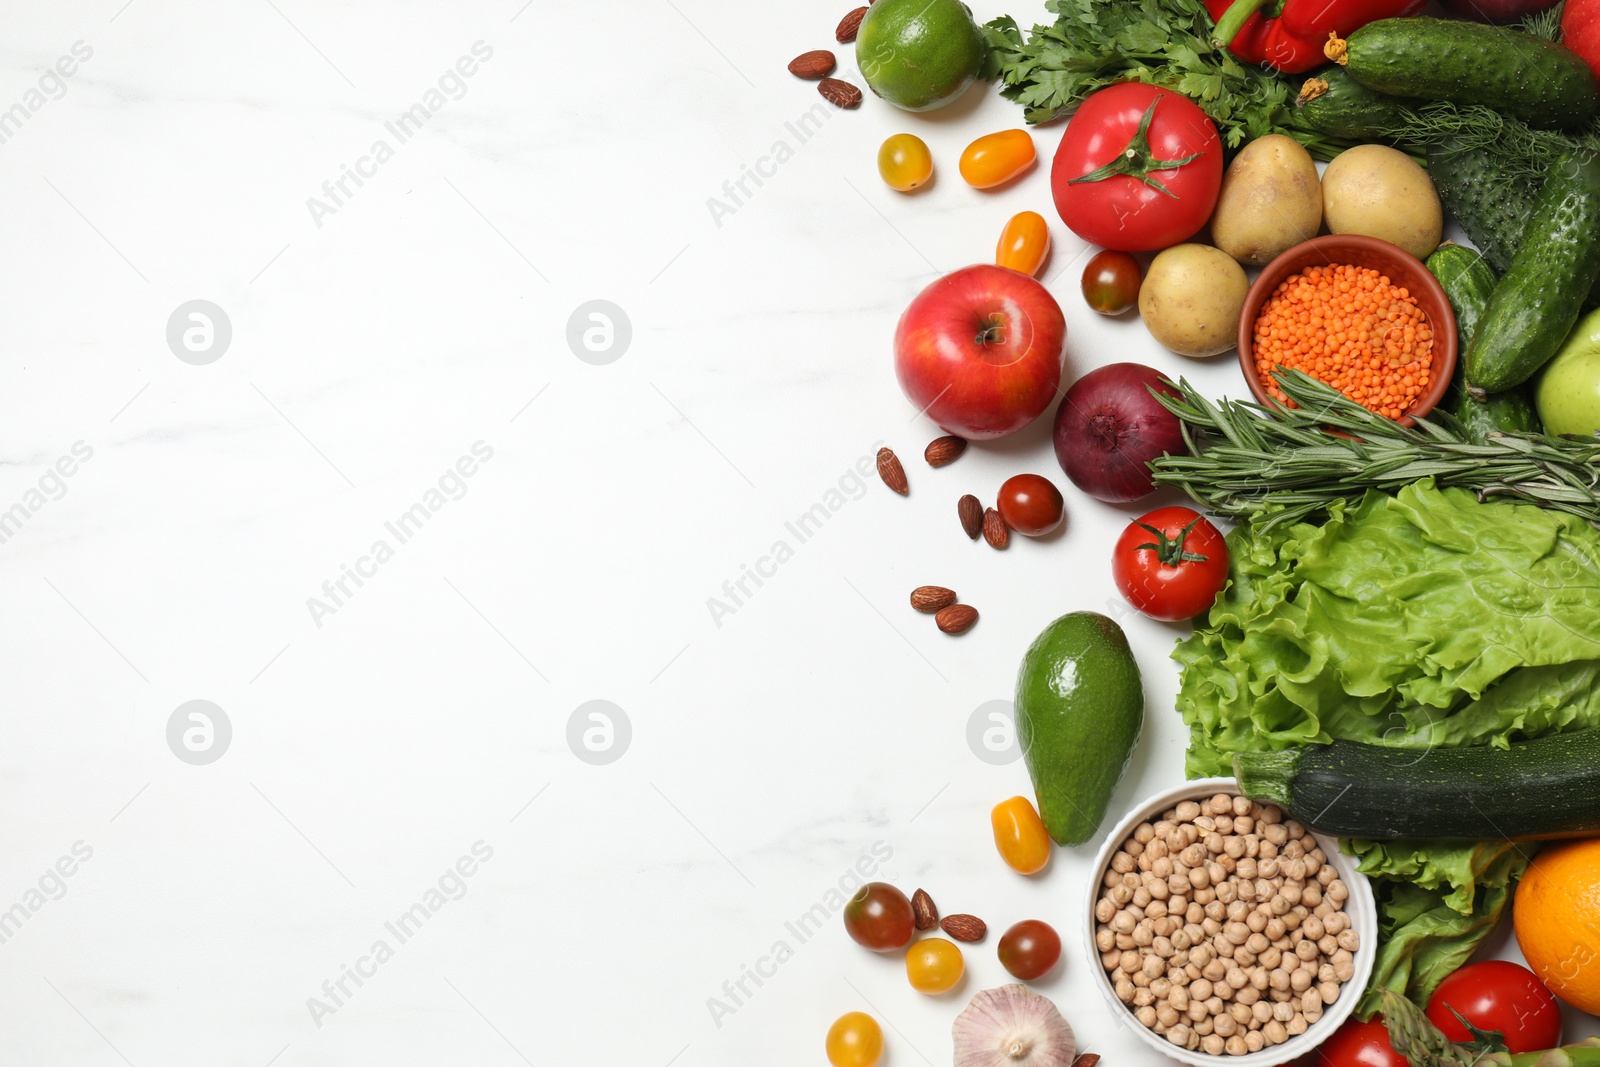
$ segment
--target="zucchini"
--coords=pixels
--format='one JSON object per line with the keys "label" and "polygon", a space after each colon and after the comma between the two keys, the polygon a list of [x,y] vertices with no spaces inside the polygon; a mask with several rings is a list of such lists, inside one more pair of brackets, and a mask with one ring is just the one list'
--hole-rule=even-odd
{"label": "zucchini", "polygon": [[1325,49],[1330,59],[1346,66],[1351,76],[1365,87],[1392,96],[1485,105],[1538,126],[1566,129],[1581,128],[1593,120],[1600,105],[1596,77],[1585,62],[1564,46],[1525,32],[1473,22],[1420,17],[1380,19],[1351,32],[1347,41],[1332,38]]}
{"label": "zucchini", "polygon": [[1585,300],[1600,277],[1600,154],[1576,148],[1554,161],[1536,201],[1520,246],[1494,292],[1462,357],[1468,388],[1475,395],[1500,392],[1525,382],[1557,352],[1578,318]]}
{"label": "zucchini", "polygon": [[1297,112],[1312,128],[1330,137],[1361,142],[1391,139],[1392,131],[1401,128],[1406,121],[1409,101],[1400,100],[1369,89],[1357,82],[1343,67],[1333,66],[1305,82],[1296,101]]}
{"label": "zucchini", "polygon": [[1241,792],[1255,801],[1275,803],[1299,821],[1322,833],[1367,839],[1422,838],[1493,840],[1566,836],[1600,832],[1600,729],[1588,729],[1510,744],[1506,750],[1489,746],[1411,750],[1342,741],[1281,751],[1236,753],[1233,761]]}

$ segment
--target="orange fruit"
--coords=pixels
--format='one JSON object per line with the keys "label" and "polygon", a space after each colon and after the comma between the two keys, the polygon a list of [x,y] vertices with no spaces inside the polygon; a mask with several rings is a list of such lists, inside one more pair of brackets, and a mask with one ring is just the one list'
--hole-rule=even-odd
{"label": "orange fruit", "polygon": [[1600,1013],[1600,837],[1548,845],[1536,854],[1516,890],[1513,907],[1515,935],[1530,967],[1558,998],[1587,1013]]}

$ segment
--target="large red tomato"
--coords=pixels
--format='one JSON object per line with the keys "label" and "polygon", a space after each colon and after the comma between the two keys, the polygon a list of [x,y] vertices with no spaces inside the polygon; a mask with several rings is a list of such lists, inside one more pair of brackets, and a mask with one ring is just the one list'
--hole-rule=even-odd
{"label": "large red tomato", "polygon": [[1314,1062],[1318,1067],[1410,1067],[1409,1062],[1393,1049],[1387,1030],[1378,1019],[1363,1023],[1351,1017],[1316,1050]]}
{"label": "large red tomato", "polygon": [[1208,612],[1228,579],[1229,555],[1225,539],[1213,524],[1190,508],[1176,506],[1157,509],[1128,524],[1114,548],[1112,567],[1113,582],[1131,605],[1144,614],[1160,621],[1184,621]]}
{"label": "large red tomato", "polygon": [[982,264],[962,268],[932,282],[915,298],[899,320],[894,341],[896,375],[909,401],[947,431],[971,439],[995,438],[1019,430],[1040,414],[1054,399],[1059,383],[1066,325],[1059,305],[1042,284],[1026,274],[998,266]]}
{"label": "large red tomato", "polygon": [[1223,171],[1223,151],[1215,124],[1196,104],[1174,91],[1140,83],[1122,83],[1091,93],[1069,121],[1053,161],[1051,181],[1056,208],[1067,226],[1084,241],[1120,251],[1161,250],[1189,239],[1206,224],[1217,202]]}
{"label": "large red tomato", "polygon": [[1530,969],[1509,961],[1489,960],[1462,966],[1443,981],[1429,1000],[1426,1016],[1452,1041],[1465,1042],[1473,1037],[1456,1013],[1481,1031],[1499,1031],[1509,1052],[1520,1053],[1554,1048],[1560,1045],[1562,1021],[1559,1005],[1550,991]]}

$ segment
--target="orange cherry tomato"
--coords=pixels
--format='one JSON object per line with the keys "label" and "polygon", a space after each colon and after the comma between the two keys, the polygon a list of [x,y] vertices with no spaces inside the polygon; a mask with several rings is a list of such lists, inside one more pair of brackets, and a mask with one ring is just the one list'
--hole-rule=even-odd
{"label": "orange cherry tomato", "polygon": [[911,943],[905,960],[908,979],[913,988],[925,994],[934,995],[947,992],[959,982],[964,972],[964,960],[958,946],[945,938],[931,937]]}
{"label": "orange cherry tomato", "polygon": [[836,1067],[875,1067],[881,1058],[884,1044],[882,1031],[875,1019],[863,1012],[849,1012],[837,1019],[828,1031],[825,1046],[828,1062]]}
{"label": "orange cherry tomato", "polygon": [[934,171],[931,153],[925,142],[913,134],[902,133],[893,135],[886,139],[880,147],[878,155],[878,166],[880,175],[888,186],[898,191],[908,192],[918,188],[928,181]]}
{"label": "orange cherry tomato", "polygon": [[1012,217],[1003,229],[996,251],[996,264],[1030,275],[1036,275],[1048,255],[1051,244],[1050,232],[1046,220],[1038,212],[1024,211]]}
{"label": "orange cherry tomato", "polygon": [[1036,151],[1031,137],[1025,129],[1011,129],[983,136],[969,144],[960,157],[959,170],[963,178],[975,188],[986,189],[1006,183],[1029,169],[1036,159]]}
{"label": "orange cherry tomato", "polygon": [[1012,868],[1022,874],[1033,874],[1043,869],[1048,863],[1051,850],[1051,840],[1034,806],[1025,796],[1015,796],[996,805],[990,814],[995,844],[1003,860]]}

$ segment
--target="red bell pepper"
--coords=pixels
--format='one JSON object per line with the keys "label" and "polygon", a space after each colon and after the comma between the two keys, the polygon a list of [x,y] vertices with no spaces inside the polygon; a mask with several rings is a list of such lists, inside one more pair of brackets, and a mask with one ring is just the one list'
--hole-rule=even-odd
{"label": "red bell pepper", "polygon": [[1206,0],[1206,8],[1215,22],[1214,43],[1228,47],[1239,59],[1252,63],[1263,63],[1288,74],[1308,71],[1327,62],[1322,49],[1330,34],[1346,37],[1357,28],[1377,19],[1415,15],[1425,6],[1426,0]]}

